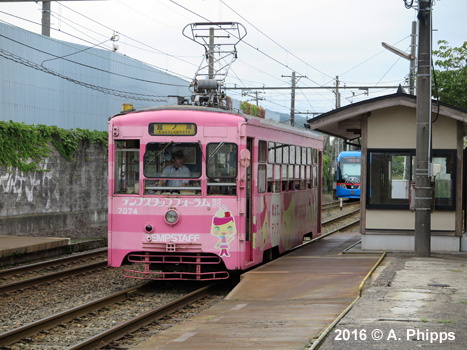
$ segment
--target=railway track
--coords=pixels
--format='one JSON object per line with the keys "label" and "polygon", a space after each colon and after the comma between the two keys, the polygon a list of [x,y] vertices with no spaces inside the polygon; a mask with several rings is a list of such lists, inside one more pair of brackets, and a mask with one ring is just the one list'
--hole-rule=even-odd
{"label": "railway track", "polygon": [[[155,297],[150,289],[151,283],[146,283],[139,286],[127,289],[109,296],[84,304],[4,333],[0,334],[0,346],[7,346],[15,343],[21,349],[32,349],[47,348],[50,344],[57,348],[63,348],[69,350],[97,349],[104,346],[156,320],[160,319],[205,297],[214,289],[217,283],[210,284],[166,303],[155,308],[149,308],[154,302]],[[125,315],[136,314],[138,315],[121,322],[122,308],[128,308],[132,310],[125,310]],[[100,330],[91,336],[82,336],[88,333],[90,329]],[[150,310],[142,312],[145,308]],[[63,334],[68,334],[64,339]],[[102,321],[107,318],[107,322]]]}
{"label": "railway track", "polygon": [[[53,316],[46,316],[48,312],[42,312],[42,318],[32,323],[22,324],[14,329],[10,329],[7,325],[3,329],[4,333],[0,334],[0,348],[15,350],[31,350],[51,348],[56,349],[95,349],[108,344],[113,348],[125,348],[125,341],[128,345],[133,342],[132,338],[141,336],[135,334],[143,334],[142,337],[150,337],[156,328],[160,331],[168,327],[166,313],[175,313],[174,322],[178,319],[185,317],[182,311],[176,312],[175,310],[186,307],[196,300],[205,297],[210,291],[201,292],[199,298],[196,291],[180,298],[184,306],[179,306],[179,301],[161,302],[159,296],[159,292],[151,294],[149,284],[144,284],[140,286],[128,288],[120,292],[62,311],[64,307],[56,313],[48,311]],[[352,216],[358,215],[358,210],[353,209],[351,205],[347,205],[344,210],[333,208],[328,209],[325,216],[334,216],[323,220],[323,234],[330,234],[328,228],[332,226],[332,232],[342,231],[347,226],[356,224],[359,220],[352,220]],[[8,270],[0,271],[0,279],[4,279],[14,276],[21,278],[32,271],[42,271],[48,268],[55,269],[58,264],[64,265],[67,260],[71,263],[76,258],[71,257],[64,259],[57,259],[51,262],[36,264]],[[38,278],[36,282],[16,281],[18,288],[24,289],[35,284],[47,282]],[[64,270],[52,278],[48,275],[49,281],[63,278],[69,274]],[[167,303],[171,311],[167,311],[167,306],[163,306],[153,309],[155,304]],[[146,304],[146,306],[132,309],[128,306],[140,304]],[[150,328],[143,325],[162,319],[165,320],[153,323]],[[78,284],[82,280],[66,279]],[[94,252],[94,257],[99,258],[99,252]],[[139,301],[143,299],[149,300],[150,303]],[[78,268],[69,269],[79,273]],[[40,288],[47,290],[49,286],[44,286]],[[139,328],[136,333],[128,334]],[[105,250],[101,250],[100,254],[105,254]],[[24,297],[23,292],[17,296]],[[340,224],[346,220],[345,226]],[[358,202],[352,204],[358,207]],[[60,285],[54,284],[58,289]],[[170,299],[175,298],[171,294]],[[88,254],[79,254],[83,256]],[[0,285],[0,294],[2,290]],[[121,323],[123,319],[127,320]]]}
{"label": "railway track", "polygon": [[345,230],[359,223],[360,222],[359,215],[360,209],[359,202],[350,202],[345,204],[342,210],[340,210],[339,203],[329,203],[332,204],[323,208],[322,234],[332,233]]}
{"label": "railway track", "polygon": [[[76,255],[68,257],[28,265],[0,271],[0,280],[10,280],[10,282],[0,285],[0,294],[19,290],[35,286],[71,276],[107,267],[106,253],[106,249],[99,249],[101,250]],[[82,265],[82,261],[99,259],[97,262]],[[79,267],[65,268],[70,265],[81,265]],[[47,271],[60,269],[60,271],[49,273]],[[31,278],[31,273],[35,274]]]}

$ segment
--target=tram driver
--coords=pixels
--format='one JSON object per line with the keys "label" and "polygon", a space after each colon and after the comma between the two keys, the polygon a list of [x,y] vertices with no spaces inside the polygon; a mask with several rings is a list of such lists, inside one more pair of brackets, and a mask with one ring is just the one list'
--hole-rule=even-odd
{"label": "tram driver", "polygon": [[[182,178],[189,178],[191,174],[189,168],[184,165],[184,155],[182,150],[177,150],[172,155],[172,164],[164,168],[162,172],[162,177],[171,178],[181,177]],[[182,180],[171,179],[167,180],[159,180],[159,186],[163,186],[165,185],[169,187],[184,187],[188,186],[189,180]]]}

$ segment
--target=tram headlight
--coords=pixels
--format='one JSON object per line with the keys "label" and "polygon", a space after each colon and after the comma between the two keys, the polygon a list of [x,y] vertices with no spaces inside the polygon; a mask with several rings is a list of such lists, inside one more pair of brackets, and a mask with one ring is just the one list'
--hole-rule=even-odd
{"label": "tram headlight", "polygon": [[339,184],[340,187],[345,189],[348,187],[344,184],[343,183]]}
{"label": "tram headlight", "polygon": [[172,209],[171,209],[167,211],[165,215],[165,219],[166,223],[170,225],[174,225],[178,222],[179,218],[179,216],[176,210]]}

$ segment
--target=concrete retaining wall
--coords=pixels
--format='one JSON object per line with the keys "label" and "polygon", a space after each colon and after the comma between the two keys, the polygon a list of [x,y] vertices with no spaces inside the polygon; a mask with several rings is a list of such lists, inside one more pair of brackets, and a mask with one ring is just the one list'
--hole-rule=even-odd
{"label": "concrete retaining wall", "polygon": [[107,151],[103,145],[82,145],[81,149],[75,155],[75,162],[68,161],[64,158],[51,146],[54,151],[42,166],[45,172],[31,172],[24,174],[16,168],[8,172],[5,168],[0,168],[0,235],[13,235],[17,236],[28,235],[61,236],[65,230],[67,238],[82,238],[97,228],[102,228],[107,225],[107,159]]}

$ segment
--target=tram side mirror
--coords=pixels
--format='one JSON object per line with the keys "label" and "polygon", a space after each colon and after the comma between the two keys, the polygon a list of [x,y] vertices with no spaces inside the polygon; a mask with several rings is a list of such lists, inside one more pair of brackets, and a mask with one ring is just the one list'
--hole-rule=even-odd
{"label": "tram side mirror", "polygon": [[250,151],[247,149],[243,149],[240,153],[240,163],[241,167],[248,168],[250,165]]}

